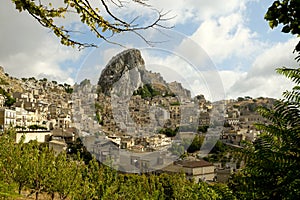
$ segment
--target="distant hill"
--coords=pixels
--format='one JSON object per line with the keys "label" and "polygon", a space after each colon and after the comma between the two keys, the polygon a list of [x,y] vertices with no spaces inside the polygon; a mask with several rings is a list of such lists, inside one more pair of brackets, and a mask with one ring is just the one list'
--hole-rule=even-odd
{"label": "distant hill", "polygon": [[21,85],[21,80],[18,79],[13,77],[10,77],[9,74],[5,73],[4,69],[1,65],[0,68],[0,87],[6,91],[11,92],[11,91],[18,92],[23,92],[24,90]]}
{"label": "distant hill", "polygon": [[[73,91],[73,86],[69,85],[65,83],[61,84],[56,81],[50,81],[45,78],[37,79],[34,77],[27,78],[23,78],[19,79],[11,76],[7,73],[5,73],[4,68],[0,66],[0,94],[3,95],[6,101],[10,99],[12,100],[14,96],[19,96],[18,94],[26,93],[33,95],[34,98],[41,100],[43,99],[49,101],[50,103],[54,103],[67,100],[65,99],[70,99],[70,96]],[[14,99],[11,103],[3,105],[9,107],[14,106]]]}

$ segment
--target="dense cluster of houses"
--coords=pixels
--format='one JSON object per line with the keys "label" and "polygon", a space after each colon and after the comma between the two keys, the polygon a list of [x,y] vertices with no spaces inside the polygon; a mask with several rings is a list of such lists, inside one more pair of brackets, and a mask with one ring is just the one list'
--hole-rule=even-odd
{"label": "dense cluster of houses", "polygon": [[230,100],[226,101],[226,108],[225,123],[224,128],[222,132],[221,138],[220,138],[223,142],[235,145],[241,145],[242,141],[249,141],[251,142],[255,140],[260,133],[260,132],[255,126],[256,123],[260,123],[265,124],[269,121],[256,112],[255,111],[258,106],[272,107],[275,101],[274,99],[268,98],[263,98],[253,99],[248,97],[242,101],[234,100]]}
{"label": "dense cluster of houses", "polygon": [[[102,162],[106,162],[110,159],[122,159],[122,167],[128,171],[139,172],[158,171],[170,173],[184,172],[188,178],[211,181],[218,179],[219,182],[225,182],[232,171],[233,167],[224,169],[202,160],[197,159],[181,160],[176,159],[167,151],[174,141],[181,138],[175,137],[168,137],[164,134],[158,134],[159,130],[167,128],[174,130],[179,127],[182,132],[199,132],[199,127],[213,127],[217,125],[224,127],[220,132],[220,139],[225,143],[239,146],[243,140],[253,141],[259,133],[252,124],[256,122],[268,123],[262,117],[254,112],[253,107],[256,100],[246,99],[242,103],[234,100],[211,103],[202,96],[198,96],[192,99],[181,99],[177,96],[156,96],[152,98],[143,98],[139,95],[133,95],[128,102],[112,105],[110,96],[97,95],[97,87],[89,83],[75,87],[72,98],[70,93],[66,92],[63,85],[59,85],[55,82],[49,82],[45,80],[23,79],[21,85],[25,92],[14,92],[10,94],[16,101],[9,107],[5,106],[6,96],[0,94],[0,131],[14,127],[17,131],[16,142],[20,141],[23,135],[26,136],[24,142],[35,140],[39,142],[48,142],[51,147],[58,152],[66,149],[68,143],[72,143],[77,136],[91,136],[84,139],[89,150]],[[161,154],[147,158],[139,157],[138,153],[159,152]],[[130,151],[130,157],[119,156],[121,151]],[[101,140],[92,137],[97,134],[103,134],[105,139]],[[270,99],[269,105],[273,103]]]}
{"label": "dense cluster of houses", "polygon": [[72,127],[71,114],[72,104],[71,95],[65,91],[63,86],[59,85],[55,82],[49,82],[45,80],[36,80],[32,78],[30,79],[23,79],[20,84],[24,90],[23,92],[11,92],[11,96],[15,101],[11,106],[5,106],[5,101],[7,97],[4,95],[0,94],[0,132],[10,128],[15,128],[17,132],[16,136],[16,140],[18,143],[23,135],[26,136],[24,142],[28,142],[35,139],[39,142],[47,142],[54,143],[60,142],[61,149],[66,147],[66,141],[74,139],[76,130]]}

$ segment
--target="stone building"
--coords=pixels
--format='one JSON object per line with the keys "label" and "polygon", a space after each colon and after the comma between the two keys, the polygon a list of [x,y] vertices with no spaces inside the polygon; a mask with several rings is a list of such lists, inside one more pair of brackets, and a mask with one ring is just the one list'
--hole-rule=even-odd
{"label": "stone building", "polygon": [[179,161],[176,161],[172,164],[162,169],[162,172],[171,173],[185,173],[187,179],[192,179],[196,182],[203,181],[213,181],[215,177],[215,167],[213,164],[203,160],[183,160]]}

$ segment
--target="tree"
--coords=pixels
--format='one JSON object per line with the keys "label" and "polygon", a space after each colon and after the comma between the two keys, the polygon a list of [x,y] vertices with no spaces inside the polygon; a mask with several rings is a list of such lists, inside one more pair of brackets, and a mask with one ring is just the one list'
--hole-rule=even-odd
{"label": "tree", "polygon": [[[299,0],[277,0],[273,2],[273,3],[268,9],[267,13],[265,14],[265,18],[269,23],[269,25],[272,29],[276,27],[280,24],[284,25],[283,26],[281,31],[285,33],[291,33],[291,34],[299,36],[300,34],[300,29],[299,25],[300,17],[300,4]],[[299,41],[295,48],[295,51],[300,52],[300,43]]]}
{"label": "tree", "polygon": [[0,147],[1,145],[0,152],[0,180],[3,180],[3,184],[1,181],[1,185],[13,185],[13,179],[11,176],[14,170],[13,170],[15,165],[15,161],[13,158],[12,152],[14,152],[15,132],[12,130],[10,129],[1,134],[0,139]]}
{"label": "tree", "polygon": [[[300,196],[300,108],[300,68],[289,68],[283,67],[277,69],[277,72],[284,75],[293,81],[296,85],[291,91],[287,91],[282,94],[284,98],[276,103],[273,109],[260,107],[258,111],[261,115],[269,120],[270,124],[258,124],[255,126],[263,132],[253,144],[246,145],[243,154],[246,160],[246,165],[238,174],[233,177],[230,186],[240,199],[298,199]],[[279,24],[283,24],[282,32],[300,36],[299,20],[300,2],[296,0],[280,0],[273,3],[269,8],[265,16],[271,28],[277,27]],[[294,50],[298,55],[295,59],[299,62],[300,43],[299,41]]]}
{"label": "tree", "polygon": [[[256,127],[263,131],[260,137],[252,144],[248,144],[244,150],[244,154],[246,158],[246,165],[244,169],[234,177],[231,186],[239,196],[242,199],[297,199],[300,195],[300,117],[299,103],[300,95],[294,93],[293,97],[288,97],[284,100],[277,102],[274,109],[260,108],[258,111],[261,115],[270,120],[271,124],[258,124]],[[300,73],[298,69],[298,78],[295,79],[299,84],[300,80]],[[289,72],[282,72],[288,76],[289,76]],[[295,72],[295,70],[290,70],[290,72]],[[297,103],[292,99],[297,99]]]}
{"label": "tree", "polygon": [[164,128],[160,130],[159,133],[162,134],[166,135],[168,137],[172,137],[176,136],[176,135],[178,132],[178,128],[173,129],[171,128]]}
{"label": "tree", "polygon": [[[80,19],[81,23],[87,26],[96,37],[112,43],[109,39],[113,34],[124,32],[131,32],[143,39],[146,43],[152,44],[138,31],[154,28],[170,28],[163,25],[161,22],[168,20],[165,15],[169,14],[154,9],[143,0],[132,0],[133,3],[137,3],[141,6],[147,7],[156,13],[156,18],[152,19],[152,23],[143,26],[139,24],[139,17],[136,17],[132,20],[121,19],[111,10],[113,10],[112,6],[116,7],[120,10],[121,9],[126,12],[124,6],[125,2],[120,0],[109,0],[111,1],[100,0],[95,7],[93,2],[86,0],[66,0],[59,2],[59,6],[55,6],[50,3],[49,4],[42,1],[22,0],[12,0],[16,7],[20,12],[25,11],[41,24],[42,26],[51,30],[60,40],[63,45],[72,46],[77,46],[79,49],[87,47],[97,47],[97,45],[75,39],[75,32],[67,28],[68,24],[59,24],[62,22],[66,23],[64,19],[70,13],[76,14]],[[61,19],[59,23],[57,19]]]}
{"label": "tree", "polygon": [[39,198],[39,194],[47,191],[48,184],[51,179],[51,176],[52,170],[55,166],[55,156],[54,152],[50,149],[49,149],[47,145],[39,145],[37,141],[35,140],[36,141],[32,141],[28,144],[30,148],[30,151],[29,156],[30,154],[29,164],[31,173],[28,177],[29,182],[28,186],[32,191],[32,193],[35,193],[36,200],[40,199]]}
{"label": "tree", "polygon": [[187,149],[187,152],[192,153],[193,153],[200,150],[200,149],[202,145],[204,140],[204,136],[196,135],[193,139],[192,143],[191,143]]}
{"label": "tree", "polygon": [[31,163],[31,159],[33,159],[31,152],[35,144],[31,143],[27,144],[23,143],[23,141],[25,138],[24,136],[19,143],[18,145],[14,145],[14,154],[15,158],[14,160],[14,164],[12,168],[13,172],[11,176],[14,181],[18,184],[18,192],[20,195],[23,188],[23,187],[28,186],[30,182],[30,178],[28,177],[32,176],[32,172],[33,174]]}
{"label": "tree", "polygon": [[68,159],[66,153],[62,152],[56,156],[53,161],[54,165],[49,169],[50,171],[49,175],[48,180],[46,183],[45,191],[51,195],[52,199],[54,199],[55,192],[59,194],[60,199],[65,199],[69,196],[74,196],[80,188],[81,184],[82,173],[82,169],[85,167],[83,162],[77,161],[71,160],[73,159]]}
{"label": "tree", "polygon": [[199,132],[203,133],[207,133],[209,126],[205,125],[201,126],[199,126],[197,130]]}
{"label": "tree", "polygon": [[66,93],[72,94],[74,89],[73,89],[71,85],[65,83],[63,86],[65,90]]}

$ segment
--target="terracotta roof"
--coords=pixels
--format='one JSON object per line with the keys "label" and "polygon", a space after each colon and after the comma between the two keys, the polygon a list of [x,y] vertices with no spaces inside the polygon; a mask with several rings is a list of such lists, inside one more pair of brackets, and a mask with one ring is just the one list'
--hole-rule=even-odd
{"label": "terracotta roof", "polygon": [[181,161],[177,161],[176,164],[181,165],[184,167],[191,168],[204,167],[209,166],[213,166],[213,164],[204,160],[197,160],[193,161],[183,160]]}
{"label": "terracotta roof", "polygon": [[73,137],[73,133],[75,133],[71,130],[65,129],[64,130],[60,129],[53,129],[55,130],[51,130],[51,132],[53,136],[68,137]]}
{"label": "terracotta roof", "polygon": [[195,168],[202,167],[213,166],[213,164],[208,162],[204,160],[192,160],[194,161],[188,160],[184,160],[180,161],[176,161],[173,163],[163,168],[162,171],[168,172],[172,172],[176,173],[180,172],[184,172],[184,168]]}
{"label": "terracotta roof", "polygon": [[162,171],[169,172],[177,173],[181,172],[185,172],[184,171],[183,167],[178,165],[171,164],[167,166],[163,168],[162,167]]}

